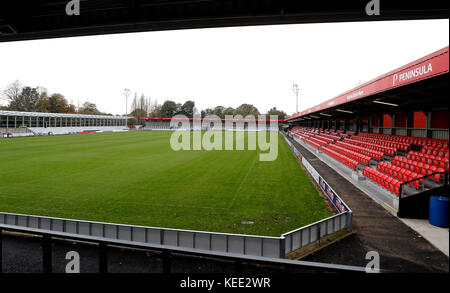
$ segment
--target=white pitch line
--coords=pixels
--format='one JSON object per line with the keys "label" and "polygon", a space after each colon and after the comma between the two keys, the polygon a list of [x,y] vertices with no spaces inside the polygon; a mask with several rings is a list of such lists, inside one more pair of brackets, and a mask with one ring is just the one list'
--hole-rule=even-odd
{"label": "white pitch line", "polygon": [[247,178],[249,174],[251,169],[252,169],[255,164],[257,155],[253,158],[255,158],[252,163],[243,179],[241,181],[232,199],[228,208],[229,210],[233,205],[235,200],[244,182]]}

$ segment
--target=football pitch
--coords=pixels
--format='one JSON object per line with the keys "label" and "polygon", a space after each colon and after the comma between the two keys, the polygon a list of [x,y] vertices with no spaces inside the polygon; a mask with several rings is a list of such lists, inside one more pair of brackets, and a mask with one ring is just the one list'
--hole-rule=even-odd
{"label": "football pitch", "polygon": [[259,161],[259,150],[225,151],[173,151],[169,145],[171,132],[155,131],[137,131],[120,133],[107,133],[0,139],[0,212],[7,212],[126,224],[219,232],[280,236],[281,234],[330,216],[324,201],[298,163],[283,138],[279,134],[277,159],[269,162]]}

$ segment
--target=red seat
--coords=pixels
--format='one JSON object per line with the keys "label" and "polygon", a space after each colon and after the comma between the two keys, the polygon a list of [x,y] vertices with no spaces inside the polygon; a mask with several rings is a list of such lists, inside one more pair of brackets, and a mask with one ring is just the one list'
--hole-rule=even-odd
{"label": "red seat", "polygon": [[396,180],[394,186],[394,192],[398,197],[400,188],[401,182],[397,180]]}
{"label": "red seat", "polygon": [[[412,172],[411,175],[411,180],[417,179],[421,177],[420,175],[414,172]],[[420,185],[421,180],[416,180],[412,182],[412,184],[417,190],[419,187],[419,183]]]}
{"label": "red seat", "polygon": [[433,166],[430,167],[429,170],[430,173],[435,173],[437,169],[437,167],[433,165]]}
{"label": "red seat", "polygon": [[389,191],[394,192],[394,183],[393,183],[395,179],[394,178],[390,178],[386,181],[388,182],[388,187]]}
{"label": "red seat", "polygon": [[414,163],[413,161],[411,167],[412,169],[410,170],[417,172],[418,170],[418,162],[414,161]]}
{"label": "red seat", "polygon": [[[433,180],[439,183],[440,181],[440,177],[441,179],[442,174],[436,174],[433,176]],[[442,168],[439,168],[435,171],[438,172],[444,172],[446,171]]]}
{"label": "red seat", "polygon": [[388,188],[388,181],[390,178],[390,177],[384,174],[382,176],[382,186],[386,188],[387,190]]}
{"label": "red seat", "polygon": [[421,169],[423,168],[424,164],[422,162],[418,162],[417,165],[418,168]]}

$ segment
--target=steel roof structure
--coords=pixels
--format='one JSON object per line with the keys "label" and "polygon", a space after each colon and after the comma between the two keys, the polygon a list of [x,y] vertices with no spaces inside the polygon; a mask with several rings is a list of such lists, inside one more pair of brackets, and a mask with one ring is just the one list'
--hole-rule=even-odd
{"label": "steel roof structure", "polygon": [[448,108],[448,84],[449,62],[449,48],[448,46],[407,64],[343,93],[316,106],[310,108],[286,119],[289,122],[315,120],[337,119],[350,116],[356,117],[361,116],[366,116],[383,111],[387,112],[398,111],[422,111],[437,107]]}
{"label": "steel roof structure", "polygon": [[372,1],[366,0],[348,0],[344,1],[332,0],[208,0],[80,0],[79,14],[68,15],[65,10],[70,0],[1,0],[0,5],[0,41],[11,41],[117,33],[180,29],[184,29],[254,25],[337,22],[372,21],[448,18],[449,12],[447,2],[435,0],[419,1],[398,0],[381,1],[379,15],[368,15],[365,8]]}

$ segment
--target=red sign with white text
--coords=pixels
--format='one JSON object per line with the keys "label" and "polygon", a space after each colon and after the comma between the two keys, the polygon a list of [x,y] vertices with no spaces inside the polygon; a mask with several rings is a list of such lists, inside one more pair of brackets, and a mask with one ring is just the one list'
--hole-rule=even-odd
{"label": "red sign with white text", "polygon": [[449,71],[449,46],[408,64],[404,66],[379,77],[363,84],[356,88],[334,98],[297,114],[286,119],[288,120],[321,111],[348,102],[356,100],[381,92],[422,80],[438,75],[446,73]]}

